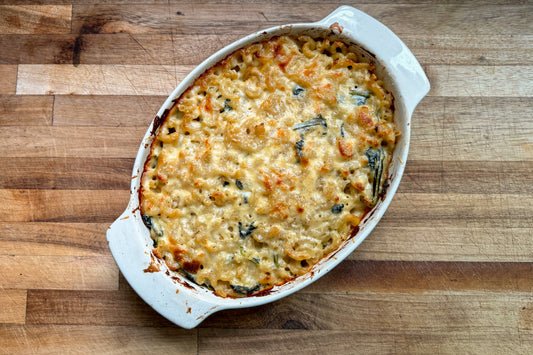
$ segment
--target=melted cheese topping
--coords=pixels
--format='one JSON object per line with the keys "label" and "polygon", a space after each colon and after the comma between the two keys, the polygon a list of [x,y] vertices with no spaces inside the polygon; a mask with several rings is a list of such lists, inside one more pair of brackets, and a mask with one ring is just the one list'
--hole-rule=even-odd
{"label": "melted cheese topping", "polygon": [[240,49],[210,69],[179,97],[156,133],[142,178],[141,196],[141,212],[154,240],[154,255],[164,259],[170,269],[182,272],[197,283],[213,289],[219,296],[246,296],[282,283],[306,272],[319,260],[339,247],[382,193],[388,167],[398,134],[393,121],[392,96],[374,74],[374,66],[349,50],[345,44],[324,39],[281,36]]}

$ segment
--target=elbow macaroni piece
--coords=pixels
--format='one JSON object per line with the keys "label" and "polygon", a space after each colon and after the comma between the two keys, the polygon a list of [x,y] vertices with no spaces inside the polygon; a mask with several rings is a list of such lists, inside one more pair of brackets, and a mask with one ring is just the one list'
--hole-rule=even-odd
{"label": "elbow macaroni piece", "polygon": [[154,254],[165,260],[169,269],[183,273],[198,284],[212,288],[217,295],[224,297],[247,296],[283,283],[308,271],[318,261],[339,247],[381,195],[398,133],[394,124],[393,98],[374,73],[373,63],[348,50],[344,43],[321,38],[280,36],[246,47],[235,52],[204,73],[178,99],[157,131],[143,172],[140,193],[142,214],[154,240]]}

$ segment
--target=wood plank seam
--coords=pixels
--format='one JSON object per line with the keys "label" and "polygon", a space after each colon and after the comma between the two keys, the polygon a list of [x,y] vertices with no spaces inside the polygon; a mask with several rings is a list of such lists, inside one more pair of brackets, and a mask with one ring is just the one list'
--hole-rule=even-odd
{"label": "wood plank seam", "polygon": [[17,74],[15,82],[15,90],[13,94],[15,95],[17,94],[17,90],[19,78],[19,74],[20,66],[17,62],[17,71],[16,69]]}
{"label": "wood plank seam", "polygon": [[26,302],[25,313],[24,320],[25,318],[24,324],[27,324],[28,318],[28,298],[29,290],[26,290]]}
{"label": "wood plank seam", "polygon": [[52,95],[53,98],[52,103],[52,124],[50,125],[54,126],[54,122],[55,114],[54,116],[55,108],[55,103],[56,95]]}

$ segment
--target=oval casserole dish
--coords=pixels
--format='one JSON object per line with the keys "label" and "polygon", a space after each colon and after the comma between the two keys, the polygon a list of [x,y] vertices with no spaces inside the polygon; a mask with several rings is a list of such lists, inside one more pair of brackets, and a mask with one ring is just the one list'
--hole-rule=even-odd
{"label": "oval casserole dish", "polygon": [[[419,102],[429,91],[429,82],[419,63],[403,42],[386,27],[371,17],[349,6],[342,6],[321,21],[309,24],[298,24],[275,27],[250,35],[227,46],[210,57],[197,67],[178,85],[165,102],[147,131],[137,155],[132,175],[130,200],[125,212],[108,228],[107,237],[111,251],[122,273],[133,288],[149,305],[172,322],[185,328],[193,328],[212,313],[224,309],[258,306],[284,297],[308,285],[329,271],[350,254],[369,234],[383,215],[399,185],[407,157],[410,135],[410,121],[412,113]],[[205,71],[240,48],[281,35],[323,37],[341,41],[350,46],[352,51],[372,57],[376,68],[376,75],[384,81],[386,87],[394,96],[395,122],[400,134],[388,173],[389,186],[386,194],[361,221],[357,233],[342,243],[339,248],[316,263],[309,272],[257,296],[241,298],[221,298],[206,288],[197,285],[179,276],[171,275],[165,265],[152,255],[153,242],[141,216],[139,205],[139,191],[144,164],[149,154],[155,131],[166,111],[172,107],[175,100]]]}

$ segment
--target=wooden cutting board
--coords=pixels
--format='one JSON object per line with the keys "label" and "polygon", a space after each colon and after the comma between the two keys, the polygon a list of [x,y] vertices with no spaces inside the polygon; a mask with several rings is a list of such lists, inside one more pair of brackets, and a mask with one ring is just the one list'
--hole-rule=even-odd
{"label": "wooden cutting board", "polygon": [[[525,1],[380,1],[346,2],[310,0],[292,2],[247,0],[225,1],[112,0],[60,0],[53,2],[4,0],[0,2],[0,228],[0,353],[147,352],[159,351],[188,354],[233,353],[533,353],[533,26],[533,5]],[[164,99],[190,70],[218,49],[247,34],[275,25],[318,21],[342,4],[350,4],[378,19],[397,33],[419,59],[433,87],[413,116],[410,156],[399,191],[378,227],[345,262],[310,287],[275,303],[250,309],[224,311],[211,316],[195,330],[183,330],[161,317],[140,299],[121,276],[108,249],[105,234],[108,226],[126,208],[132,166],[141,138]]]}

